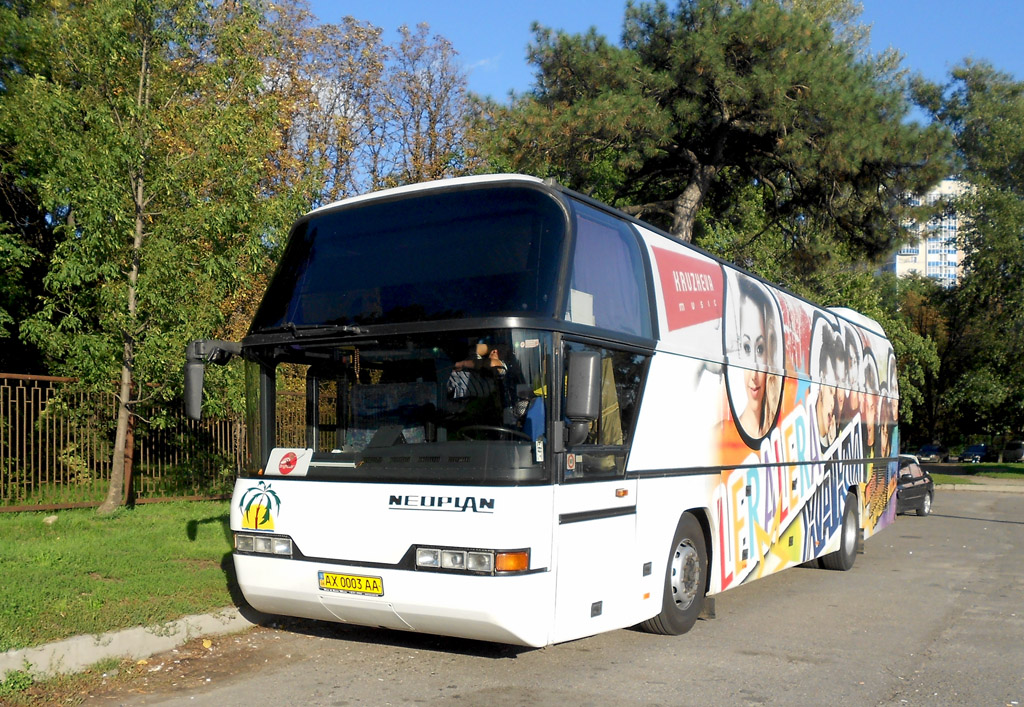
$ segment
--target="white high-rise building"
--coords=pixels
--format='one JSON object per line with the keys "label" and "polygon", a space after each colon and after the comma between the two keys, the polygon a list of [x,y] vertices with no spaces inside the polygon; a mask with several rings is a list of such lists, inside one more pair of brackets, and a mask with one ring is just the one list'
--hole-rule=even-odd
{"label": "white high-rise building", "polygon": [[[952,211],[943,211],[925,223],[913,222],[908,225],[909,230],[918,234],[918,239],[909,243],[894,254],[883,270],[895,273],[901,277],[915,272],[936,280],[945,287],[954,286],[959,280],[964,253],[958,246],[957,239],[958,231],[962,226],[960,215]],[[966,188],[965,182],[953,179],[945,179],[921,199],[915,196],[910,203],[917,205],[923,203],[928,205],[963,194]]]}

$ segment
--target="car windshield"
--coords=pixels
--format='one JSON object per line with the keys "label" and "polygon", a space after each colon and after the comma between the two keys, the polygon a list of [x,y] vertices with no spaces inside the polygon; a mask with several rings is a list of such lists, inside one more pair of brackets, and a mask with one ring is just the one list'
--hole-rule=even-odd
{"label": "car windshield", "polygon": [[[250,437],[265,439],[270,448],[311,449],[313,453],[308,477],[341,480],[397,480],[428,483],[510,482],[514,483],[541,482],[547,478],[544,456],[549,384],[550,334],[531,330],[490,330],[383,337],[364,342],[307,342],[287,348],[274,368],[275,388],[274,405],[250,405]],[[251,362],[247,378],[250,398],[260,398],[259,364]],[[260,436],[261,425],[270,425],[275,434]]]}

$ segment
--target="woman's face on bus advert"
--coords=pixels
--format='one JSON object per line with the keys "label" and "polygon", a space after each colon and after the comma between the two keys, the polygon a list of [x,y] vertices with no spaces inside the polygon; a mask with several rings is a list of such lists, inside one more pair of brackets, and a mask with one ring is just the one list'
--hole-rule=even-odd
{"label": "woman's face on bus advert", "polygon": [[766,433],[768,425],[766,411],[767,365],[768,359],[766,323],[763,310],[754,299],[744,295],[740,300],[738,311],[735,361],[742,370],[742,382],[746,403],[737,422],[744,433],[752,438],[759,438]]}
{"label": "woman's face on bus advert", "polygon": [[759,415],[764,400],[766,376],[766,335],[763,316],[759,307],[753,300],[745,297],[740,310],[740,361],[745,368],[744,377],[745,387],[748,399],[748,409],[754,408]]}
{"label": "woman's face on bus advert", "polygon": [[836,438],[836,388],[834,384],[835,373],[831,361],[819,371],[822,379],[819,389],[819,394],[816,409],[819,434],[829,444]]}

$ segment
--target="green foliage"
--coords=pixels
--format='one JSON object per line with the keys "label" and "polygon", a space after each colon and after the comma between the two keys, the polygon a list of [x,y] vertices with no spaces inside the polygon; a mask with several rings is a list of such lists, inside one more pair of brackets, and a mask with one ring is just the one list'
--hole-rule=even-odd
{"label": "green foliage", "polygon": [[959,170],[971,188],[951,205],[961,216],[961,247],[965,253],[961,286],[932,300],[944,317],[944,330],[937,337],[943,368],[930,384],[932,436],[990,439],[1024,430],[1024,297],[1024,83],[985,64],[968,61],[953,70],[950,81],[944,87],[917,80],[914,87],[917,101],[953,132]]}
{"label": "green foliage", "polygon": [[16,695],[25,691],[34,684],[34,679],[26,667],[26,670],[8,672],[0,682],[0,698],[11,697]]}
{"label": "green foliage", "polygon": [[52,524],[45,524],[46,513],[0,514],[0,536],[19,540],[0,544],[0,573],[4,576],[5,600],[0,606],[0,651],[32,646],[79,635],[97,634],[124,628],[153,625],[230,605],[234,588],[230,574],[231,544],[226,501],[148,504],[100,518],[88,510],[61,511]]}
{"label": "green foliage", "polygon": [[161,426],[181,387],[181,356],[187,341],[225,329],[232,314],[231,301],[260,281],[251,275],[269,270],[274,247],[304,203],[301,184],[271,181],[267,164],[283,143],[277,125],[282,113],[276,95],[266,90],[263,62],[278,40],[250,4],[195,4],[173,0],[144,0],[134,3],[110,0],[68,5],[58,0],[27,4],[21,16],[4,18],[45,58],[45,73],[11,72],[0,113],[10,144],[9,171],[18,187],[35,192],[53,224],[56,240],[41,279],[43,287],[37,310],[25,319],[20,333],[43,352],[55,372],[75,377],[86,391],[117,393],[118,415],[109,493],[104,513],[121,501],[125,458],[138,402],[153,401],[150,424]]}
{"label": "green foliage", "polygon": [[19,310],[27,295],[28,289],[24,276],[37,252],[12,234],[8,225],[0,222],[0,341],[9,338],[13,333],[10,327],[16,323],[15,316],[21,314]]}
{"label": "green foliage", "polygon": [[[24,185],[24,175],[37,173],[33,165],[12,165],[8,159],[17,142],[6,121],[0,120],[0,343],[0,371],[47,373],[37,350],[18,339],[18,324],[32,311],[33,303],[40,292],[40,281],[44,271],[40,266],[52,250],[52,228],[39,208],[38,194],[32,187]],[[49,69],[36,38],[36,22],[26,18],[36,2],[27,1],[16,3],[0,3],[0,105],[5,100],[12,78],[22,75],[45,75]],[[32,29],[24,32],[25,24]]]}
{"label": "green foliage", "polygon": [[495,165],[547,176],[641,216],[688,240],[710,219],[722,219],[737,195],[756,188],[765,223],[785,229],[797,249],[803,245],[798,232],[811,222],[815,231],[836,232],[852,254],[875,258],[898,241],[903,193],[922,190],[941,176],[945,165],[931,158],[943,145],[945,131],[903,122],[909,108],[888,64],[856,54],[857,40],[838,40],[831,25],[806,9],[813,3],[782,3],[771,0],[683,0],[671,11],[663,2],[628,5],[621,47],[595,34],[571,35],[538,27],[529,60],[538,68],[535,88],[506,107],[492,105],[484,112],[489,131],[484,149]]}

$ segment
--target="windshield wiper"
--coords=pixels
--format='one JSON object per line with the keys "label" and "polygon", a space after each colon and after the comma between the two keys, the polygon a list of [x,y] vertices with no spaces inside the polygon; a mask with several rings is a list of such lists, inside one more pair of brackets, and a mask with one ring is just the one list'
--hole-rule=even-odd
{"label": "windshield wiper", "polygon": [[364,333],[363,329],[354,325],[309,325],[299,326],[291,325],[291,330],[294,336],[298,337],[302,337],[322,335],[347,334],[360,334]]}
{"label": "windshield wiper", "polygon": [[325,336],[343,334],[348,334],[355,335],[364,333],[363,329],[354,325],[297,325],[291,322],[287,322],[282,326],[259,330],[259,334],[287,332],[291,333],[294,337],[299,338],[317,336]]}

